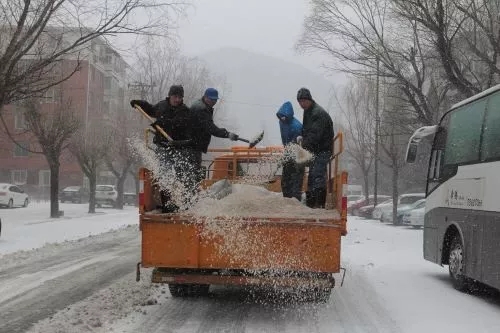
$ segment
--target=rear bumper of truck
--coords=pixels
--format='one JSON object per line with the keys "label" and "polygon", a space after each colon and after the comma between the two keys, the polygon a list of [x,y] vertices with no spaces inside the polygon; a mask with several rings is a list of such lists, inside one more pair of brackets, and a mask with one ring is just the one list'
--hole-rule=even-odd
{"label": "rear bumper of truck", "polygon": [[152,279],[152,283],[211,285],[255,286],[286,288],[323,289],[332,289],[335,285],[335,279],[333,274],[325,273],[297,272],[250,272],[241,270],[239,271],[217,270],[201,271],[197,270],[183,271],[179,271],[160,268],[153,270]]}

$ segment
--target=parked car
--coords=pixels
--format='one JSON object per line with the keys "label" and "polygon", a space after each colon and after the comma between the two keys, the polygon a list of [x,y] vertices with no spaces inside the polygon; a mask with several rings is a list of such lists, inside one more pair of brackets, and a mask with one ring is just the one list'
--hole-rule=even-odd
{"label": "parked car", "polygon": [[27,194],[19,187],[15,185],[6,183],[0,183],[0,206],[4,206],[9,208],[18,207],[27,207],[29,203],[29,198]]}
{"label": "parked car", "polygon": [[391,222],[395,225],[399,225],[403,223],[403,215],[407,212],[413,209],[419,204],[420,204],[423,199],[424,203],[426,198],[418,200],[418,199],[412,203],[410,204],[401,204],[397,209],[397,220],[393,222],[392,210],[392,206],[390,211],[387,211],[382,213],[381,222]]}
{"label": "parked car", "polygon": [[[383,205],[381,205],[374,210],[373,215],[375,219],[380,219],[381,222],[385,222],[387,221],[392,222],[392,218],[393,202],[388,202]],[[398,208],[405,208],[402,206],[410,205],[419,200],[425,198],[425,193],[409,193],[407,194],[403,194],[399,196],[398,201]]]}
{"label": "parked car", "polygon": [[361,195],[347,195],[347,200],[348,204],[363,198],[363,196]]}
{"label": "parked car", "polygon": [[377,207],[373,210],[372,217],[373,218],[377,220],[380,220],[382,215],[382,212],[389,207],[392,212],[393,201],[394,200],[390,199],[386,201],[376,206]]}
{"label": "parked car", "polygon": [[124,199],[123,201],[125,205],[136,205],[137,201],[137,197],[136,193],[129,192],[125,192],[124,195]]}
{"label": "parked car", "polygon": [[382,202],[377,205],[378,206],[370,205],[364,206],[359,209],[358,216],[370,219],[373,218],[373,213],[376,207],[378,207],[381,205],[383,205],[388,202],[392,203],[392,199],[381,199],[377,201]]}
{"label": "parked car", "polygon": [[65,188],[60,192],[59,196],[61,203],[68,202],[78,203],[82,203],[88,201],[89,195],[89,190],[80,186],[70,186]]}
{"label": "parked car", "polygon": [[[351,203],[351,205],[348,204],[348,213],[352,215],[356,216],[359,214],[359,210],[361,207],[373,204],[374,195],[370,195],[368,200],[366,200],[363,196],[362,198]],[[390,199],[390,196],[386,195],[377,195],[377,201],[380,202],[384,200]]]}
{"label": "parked car", "polygon": [[420,228],[424,225],[425,205],[425,199],[417,201],[418,205],[417,205],[412,209],[403,214],[403,224],[405,224],[413,227],[414,228]]}
{"label": "parked car", "polygon": [[97,185],[96,188],[96,204],[99,208],[103,205],[108,205],[114,207],[115,207],[118,194],[114,185]]}

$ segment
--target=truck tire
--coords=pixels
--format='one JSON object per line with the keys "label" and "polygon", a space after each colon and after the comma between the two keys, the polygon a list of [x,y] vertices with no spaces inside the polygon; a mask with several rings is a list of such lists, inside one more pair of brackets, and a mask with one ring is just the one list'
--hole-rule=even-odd
{"label": "truck tire", "polygon": [[465,269],[465,253],[462,241],[460,235],[456,234],[451,243],[448,261],[449,263],[449,274],[454,288],[460,291],[468,291],[470,288],[472,280],[464,275],[463,273]]}
{"label": "truck tire", "polygon": [[189,289],[189,285],[183,284],[168,284],[169,290],[172,296],[173,297],[177,298],[178,297],[186,297],[188,294]]}

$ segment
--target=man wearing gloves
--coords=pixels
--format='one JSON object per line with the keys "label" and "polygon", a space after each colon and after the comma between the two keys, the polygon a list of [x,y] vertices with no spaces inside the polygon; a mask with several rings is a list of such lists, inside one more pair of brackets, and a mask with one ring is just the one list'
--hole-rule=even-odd
{"label": "man wearing gloves", "polygon": [[314,101],[310,92],[307,88],[300,88],[297,94],[297,100],[304,111],[303,120],[302,136],[297,139],[298,143],[302,141],[302,147],[311,152],[315,155],[313,160],[309,166],[308,184],[306,194],[306,203],[308,207],[315,208],[325,208],[327,189],[327,180],[326,175],[327,171],[327,167],[333,152],[333,139],[334,135],[333,122],[329,114],[319,105]]}
{"label": "man wearing gloves", "polygon": [[[184,194],[184,200],[186,205],[194,193],[197,185],[195,180],[195,176],[198,169],[197,155],[193,139],[193,133],[196,119],[187,106],[183,103],[184,93],[183,87],[179,85],[172,85],[169,90],[167,98],[154,105],[142,100],[132,100],[130,103],[132,107],[139,106],[150,116],[156,119],[155,123],[151,126],[158,125],[175,141],[170,142],[157,131],[153,140],[157,147],[155,151],[159,159],[166,168],[173,167],[177,175],[178,180],[183,184],[186,190]],[[162,205],[162,211],[166,213],[178,211],[178,207],[173,203],[170,191],[164,190],[160,192]]]}
{"label": "man wearing gloves", "polygon": [[194,130],[193,134],[194,148],[196,152],[196,160],[199,161],[199,168],[201,168],[202,153],[206,153],[210,144],[212,135],[221,138],[228,138],[233,141],[238,140],[239,136],[226,130],[225,128],[220,128],[216,126],[213,120],[214,107],[218,100],[219,99],[218,92],[215,88],[207,88],[203,96],[191,105],[190,109],[196,121],[193,130]]}
{"label": "man wearing gloves", "polygon": [[293,197],[300,201],[301,201],[304,170],[304,166],[298,165],[293,158],[287,158],[286,151],[286,146],[292,143],[296,143],[297,138],[302,134],[302,125],[299,120],[294,117],[294,111],[291,102],[287,101],[280,108],[276,114],[279,120],[280,130],[283,145],[285,146],[285,154],[283,164],[283,168],[281,180],[281,188],[284,197]]}

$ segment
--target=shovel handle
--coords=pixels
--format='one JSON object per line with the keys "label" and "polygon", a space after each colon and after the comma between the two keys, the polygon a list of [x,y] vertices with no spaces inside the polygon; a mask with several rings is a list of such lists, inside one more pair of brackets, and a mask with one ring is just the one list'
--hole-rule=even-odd
{"label": "shovel handle", "polygon": [[243,142],[250,143],[250,141],[246,139],[242,138],[238,138],[238,140]]}
{"label": "shovel handle", "polygon": [[[154,125],[155,129],[167,139],[167,140],[171,142],[174,140],[158,125]],[[135,109],[136,109],[140,112],[152,123],[155,121],[139,106],[140,105],[134,104]]]}

